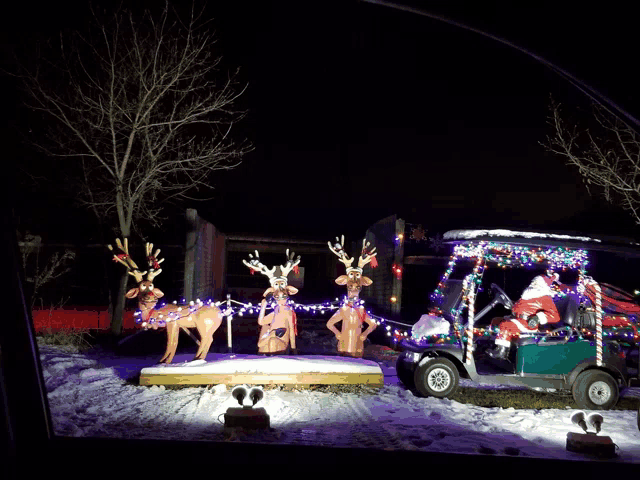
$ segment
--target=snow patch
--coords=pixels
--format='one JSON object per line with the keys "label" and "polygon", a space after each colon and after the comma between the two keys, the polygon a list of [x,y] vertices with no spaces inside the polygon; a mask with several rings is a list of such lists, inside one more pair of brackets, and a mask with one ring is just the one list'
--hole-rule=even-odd
{"label": "snow patch", "polygon": [[494,230],[454,230],[445,233],[443,237],[446,240],[471,239],[483,236],[517,237],[530,238],[544,238],[564,240],[578,240],[588,242],[601,242],[601,240],[593,238],[580,236],[573,236],[557,234],[550,234],[531,232],[513,231],[501,229],[496,229]]}
{"label": "snow patch", "polygon": [[443,318],[426,314],[424,314],[412,328],[412,334],[414,337],[418,337],[442,334],[448,334],[450,331],[450,323]]}
{"label": "snow patch", "polygon": [[216,385],[211,388],[211,393],[219,395],[225,393],[227,390],[227,388],[225,384],[219,384],[217,385]]}
{"label": "snow patch", "polygon": [[[270,416],[272,429],[245,434],[232,440],[256,443],[324,445],[334,447],[376,448],[476,454],[511,455],[585,461],[588,457],[566,451],[567,432],[582,433],[581,428],[572,424],[570,419],[575,410],[568,406],[564,409],[522,410],[477,407],[446,399],[416,397],[411,391],[393,384],[398,378],[385,372],[385,386],[370,394],[332,393],[313,391],[293,392],[268,389],[259,404]],[[174,390],[159,386],[146,387],[131,385],[118,375],[118,368],[101,368],[100,364],[85,357],[49,347],[41,350],[43,373],[56,388],[48,396],[55,434],[68,436],[201,441],[225,441],[221,417],[229,407],[239,406],[229,390],[222,385],[211,388],[197,387]],[[640,433],[637,427],[637,411],[598,411],[604,418],[601,435],[609,435],[619,448],[617,462],[640,464]],[[135,358],[111,355],[109,365],[132,363]],[[640,388],[626,388],[620,396],[640,398]],[[479,386],[461,378],[461,386],[508,389],[513,387]],[[295,358],[258,357],[261,363],[291,360]],[[320,359],[331,359],[346,364],[362,360],[325,356]],[[101,384],[86,381],[99,374]],[[208,358],[223,358],[210,354]],[[64,371],[56,367],[66,365]],[[194,369],[206,366],[189,366]]]}
{"label": "snow patch", "polygon": [[221,355],[219,359],[209,362],[198,363],[194,362],[189,362],[185,364],[171,365],[161,365],[142,369],[142,374],[173,374],[177,373],[210,374],[251,373],[293,374],[300,373],[370,373],[377,374],[381,373],[380,366],[375,362],[367,360],[353,358],[315,355],[311,356],[297,356],[293,357],[283,356],[266,357],[255,355],[243,355],[237,354],[226,358]]}

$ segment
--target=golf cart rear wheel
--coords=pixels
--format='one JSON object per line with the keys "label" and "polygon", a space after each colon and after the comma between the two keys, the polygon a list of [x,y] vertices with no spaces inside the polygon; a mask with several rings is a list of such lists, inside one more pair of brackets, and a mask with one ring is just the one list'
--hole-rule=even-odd
{"label": "golf cart rear wheel", "polygon": [[414,380],[414,374],[413,370],[408,367],[406,363],[399,357],[396,363],[396,371],[398,379],[408,388],[411,389],[415,387]]}
{"label": "golf cart rear wheel", "polygon": [[437,358],[427,358],[422,361],[416,369],[414,376],[415,387],[421,395],[442,398],[448,397],[454,394],[459,384],[459,374],[455,365],[449,359],[439,357]]}
{"label": "golf cart rear wheel", "polygon": [[594,410],[608,410],[617,404],[619,397],[619,391],[618,386],[614,378],[606,372],[599,370],[587,370],[579,375],[572,387],[572,394],[575,401],[579,408]]}

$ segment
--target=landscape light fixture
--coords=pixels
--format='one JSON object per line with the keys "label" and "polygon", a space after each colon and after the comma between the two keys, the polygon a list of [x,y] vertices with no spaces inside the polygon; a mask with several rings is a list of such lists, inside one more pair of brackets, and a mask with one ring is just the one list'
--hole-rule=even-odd
{"label": "landscape light fixture", "polygon": [[[603,422],[603,417],[597,413],[592,413],[587,417],[584,412],[578,411],[571,416],[571,422],[575,425],[579,426],[585,433],[578,433],[568,432],[567,439],[566,449],[572,452],[593,455],[599,457],[611,458],[616,456],[616,446],[608,436],[597,436],[601,429]],[[587,431],[589,426],[595,429],[595,433]]]}
{"label": "landscape light fixture", "polygon": [[579,411],[572,415],[571,420],[574,425],[578,425],[579,426],[583,429],[585,433],[588,433],[588,429],[584,412]]}
{"label": "landscape light fixture", "polygon": [[258,402],[264,398],[264,390],[260,387],[249,387],[246,385],[240,385],[233,388],[232,392],[232,396],[238,403],[240,407],[230,407],[225,414],[225,431],[228,432],[239,428],[251,430],[267,429],[271,426],[269,416],[264,408],[253,408]]}
{"label": "landscape light fixture", "polygon": [[594,413],[589,416],[587,420],[587,424],[592,427],[596,430],[596,434],[600,432],[603,421],[603,417],[601,415]]}
{"label": "landscape light fixture", "polygon": [[264,393],[261,387],[256,387],[250,388],[245,385],[238,385],[232,390],[232,394],[233,398],[237,400],[240,405],[244,408],[251,408],[257,403],[264,398]]}

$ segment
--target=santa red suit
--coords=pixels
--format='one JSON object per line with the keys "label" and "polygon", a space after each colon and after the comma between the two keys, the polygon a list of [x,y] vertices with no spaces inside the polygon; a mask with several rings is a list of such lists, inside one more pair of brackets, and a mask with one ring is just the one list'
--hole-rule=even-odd
{"label": "santa red suit", "polygon": [[492,326],[499,325],[499,333],[495,342],[497,349],[489,354],[494,357],[504,357],[510,347],[513,340],[518,338],[522,332],[537,332],[539,324],[556,323],[561,320],[560,315],[553,301],[554,292],[551,287],[553,283],[558,281],[558,273],[551,276],[542,275],[535,277],[529,286],[512,308],[512,316],[503,318],[493,318]]}

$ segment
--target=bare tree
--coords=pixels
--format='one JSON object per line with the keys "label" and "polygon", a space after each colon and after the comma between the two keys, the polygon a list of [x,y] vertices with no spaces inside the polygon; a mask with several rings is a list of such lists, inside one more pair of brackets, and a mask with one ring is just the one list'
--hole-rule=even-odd
{"label": "bare tree", "polygon": [[[243,155],[253,149],[246,141],[236,142],[232,137],[232,127],[245,115],[234,106],[244,89],[237,85],[237,72],[231,76],[221,71],[221,57],[215,55],[215,41],[202,12],[191,11],[185,22],[166,3],[158,16],[146,10],[140,19],[133,13],[119,10],[113,15],[99,13],[92,9],[92,24],[84,33],[61,34],[47,58],[21,73],[29,100],[29,107],[50,121],[47,141],[35,141],[36,145],[50,156],[61,158],[62,166],[76,169],[80,199],[99,219],[112,225],[116,236],[128,238],[141,221],[158,227],[164,219],[161,215],[164,202],[188,199],[199,189],[211,189],[210,174],[214,171],[236,167]],[[127,275],[123,275],[112,323],[114,334],[121,331]]]}
{"label": "bare tree", "polygon": [[590,193],[591,185],[599,188],[608,202],[621,207],[632,215],[638,225],[640,222],[640,137],[636,131],[619,118],[600,105],[594,103],[593,108],[592,128],[578,129],[576,125],[568,126],[562,118],[559,105],[551,101],[549,123],[554,133],[543,145],[550,151],[565,158],[568,164],[577,168]]}
{"label": "bare tree", "polygon": [[22,257],[23,270],[25,273],[25,281],[31,285],[31,296],[30,307],[33,308],[38,297],[37,295],[43,286],[55,280],[71,270],[67,265],[75,259],[75,253],[67,248],[60,256],[60,252],[54,252],[47,260],[44,265],[41,264],[40,253],[42,246],[42,238],[38,235],[34,235],[27,231],[23,238],[19,241],[19,245]]}

